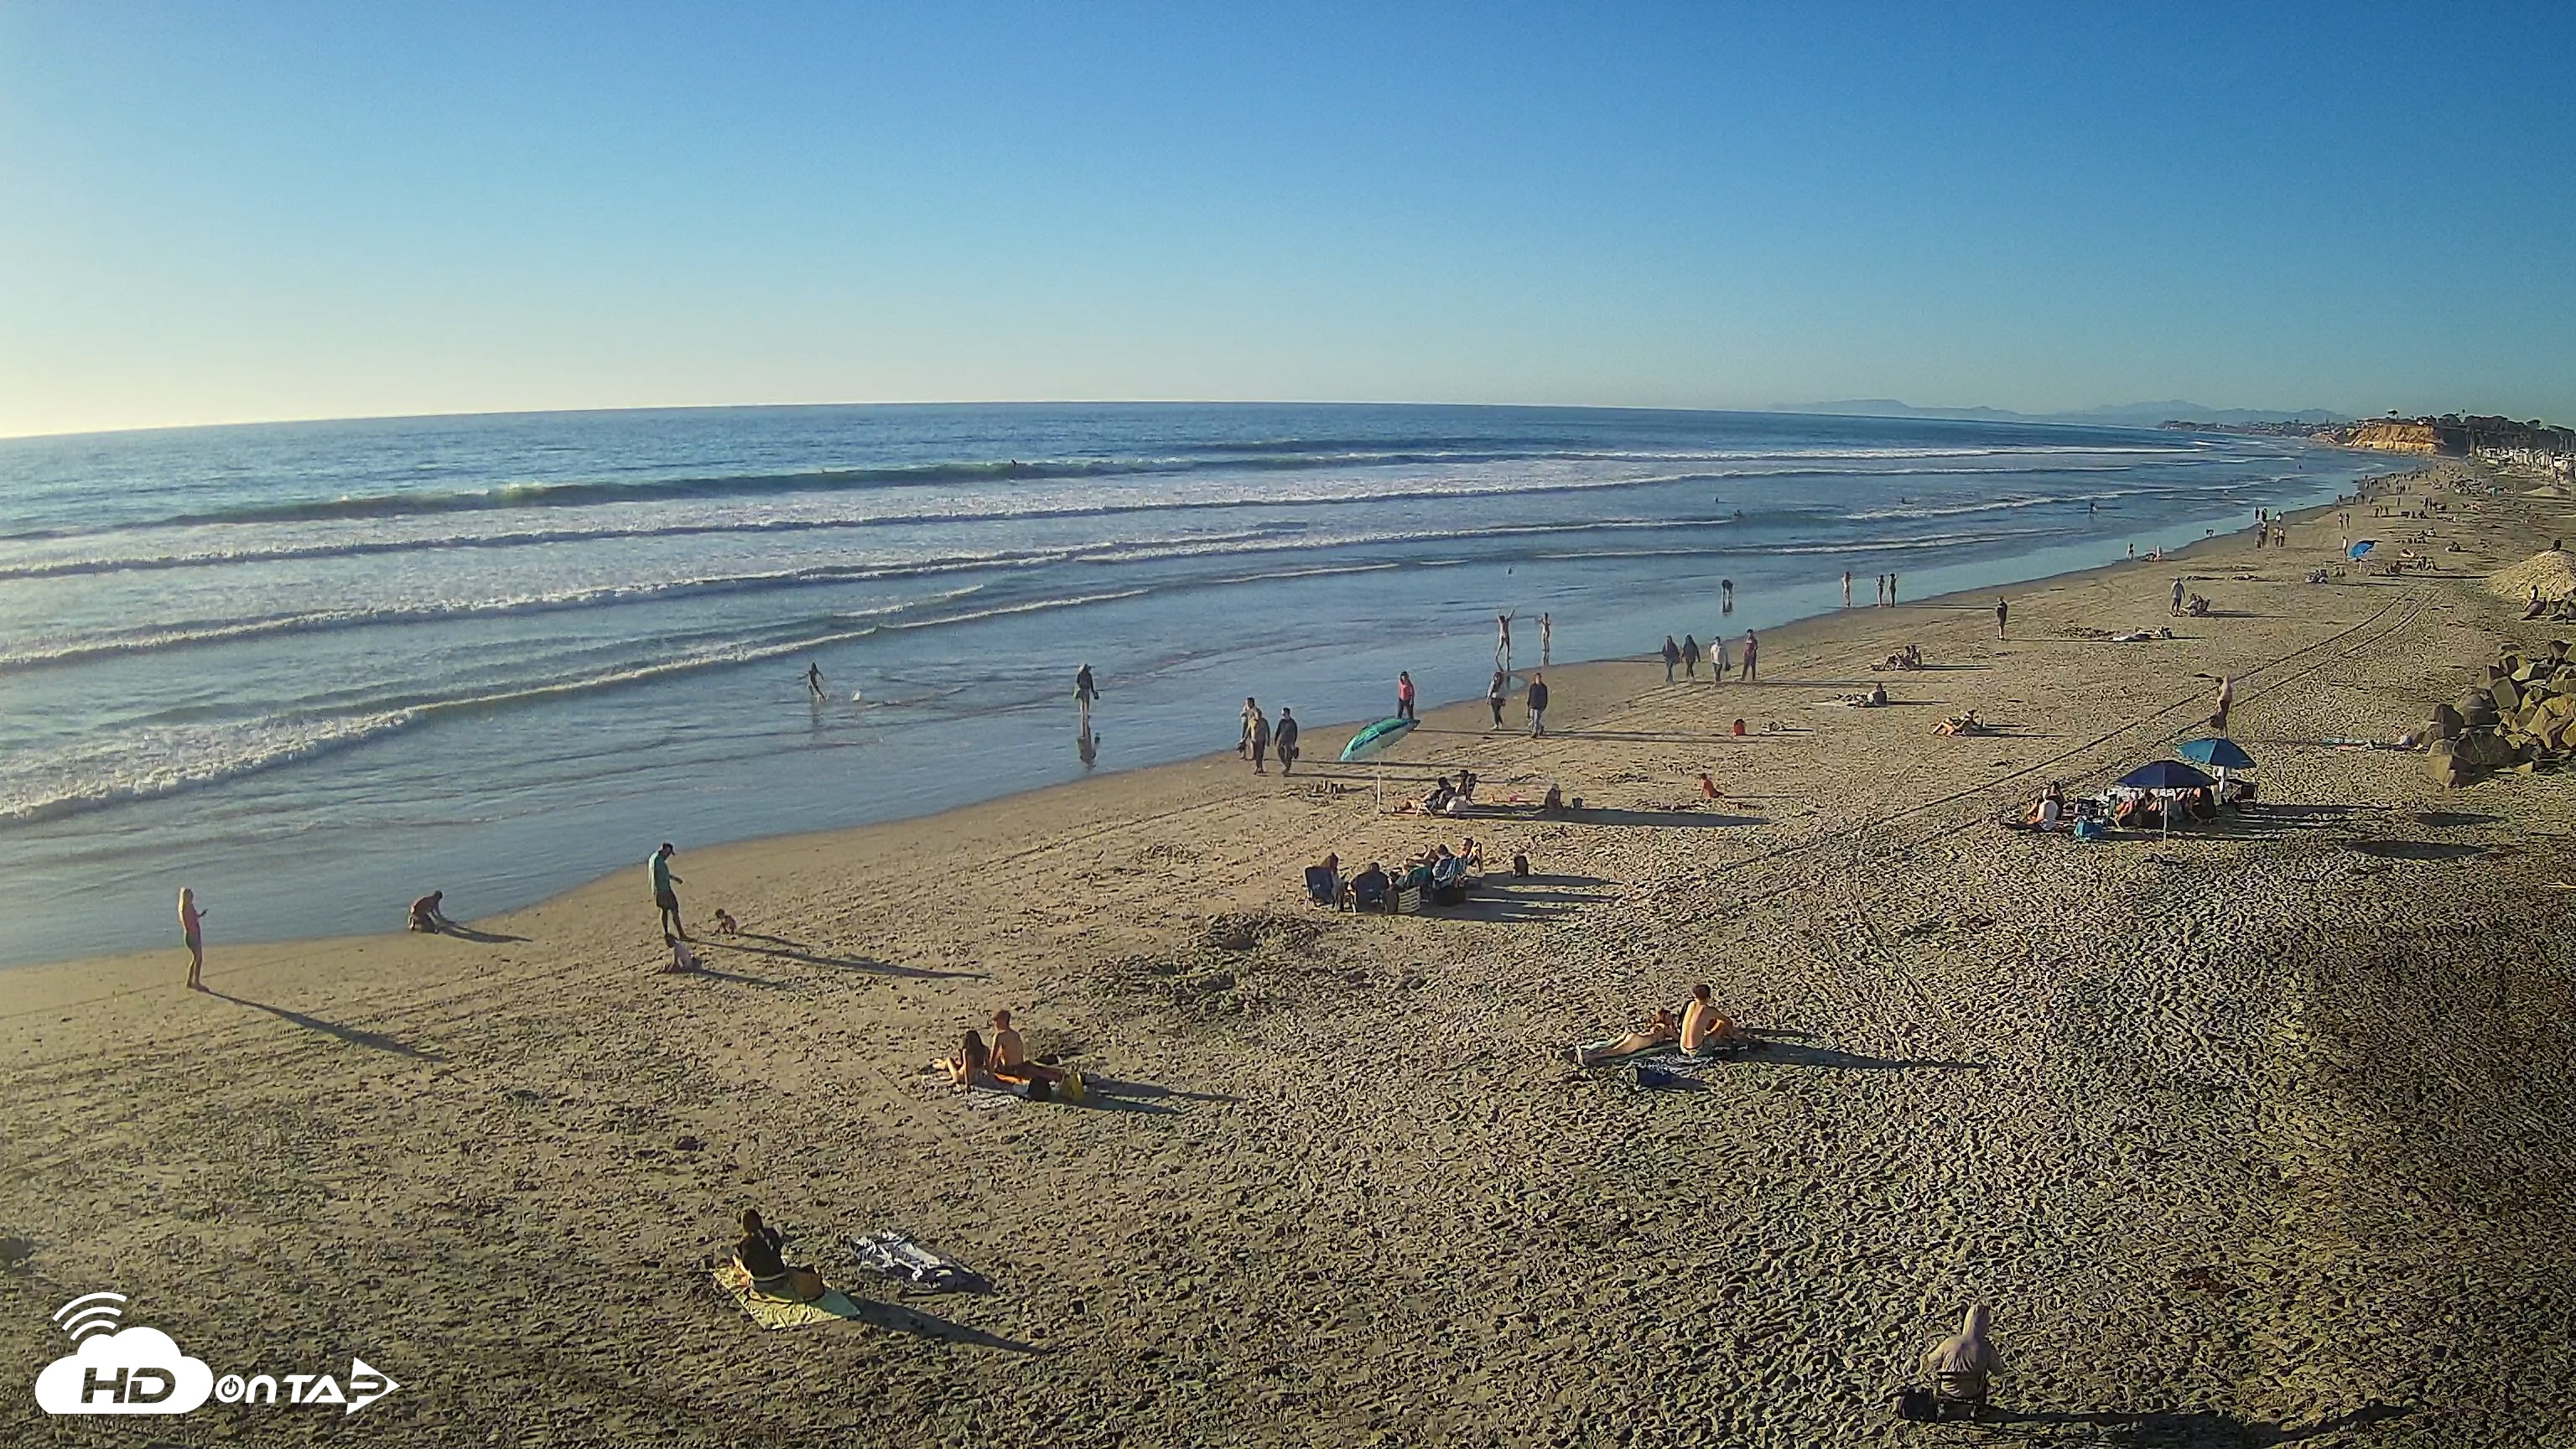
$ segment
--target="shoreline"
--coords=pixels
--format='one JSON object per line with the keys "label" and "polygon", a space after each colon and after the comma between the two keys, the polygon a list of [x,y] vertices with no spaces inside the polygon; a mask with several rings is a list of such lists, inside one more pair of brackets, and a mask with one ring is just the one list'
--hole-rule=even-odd
{"label": "shoreline", "polygon": [[[1236,759],[1230,752],[1215,752],[1111,769],[1079,779],[1035,786],[920,814],[776,834],[737,837],[685,850],[689,858],[703,860],[725,852],[762,849],[800,841],[823,841],[860,832],[929,825],[981,809],[1036,806],[1061,792],[1077,792],[1100,781],[1153,771],[1208,767]],[[1991,593],[2046,589],[2150,563],[2143,555],[2005,583],[1974,585],[1884,609],[1862,604],[1799,616],[1761,629],[1767,644],[1793,646],[1808,643],[1813,632],[1834,622],[1908,615],[1910,611],[1978,611],[1989,606],[1960,602]],[[1601,671],[1653,661],[1650,654],[1585,659],[1543,666],[1576,687],[1559,689],[1559,702],[1551,713],[1571,722],[1578,717],[1565,700],[1584,697],[1581,686]],[[362,942],[383,939],[374,933],[260,936],[227,943],[218,924],[209,932],[209,951],[298,950],[332,942]],[[570,884],[532,901],[473,918],[462,924],[487,929],[503,927],[518,916],[600,887],[629,873],[618,867]],[[28,971],[115,962],[134,956],[160,957],[162,949],[89,952],[0,964],[0,981]],[[2254,527],[2250,525],[2188,541],[2164,553],[2166,562],[2186,562],[2208,550],[2242,538]],[[1356,720],[1307,727],[1306,738],[1344,738],[1370,720]],[[1531,669],[1515,667],[1513,700],[1506,706],[1506,733],[1522,716],[1518,699]],[[1480,711],[1484,701],[1480,697],[1420,706],[1424,714]],[[2332,500],[2278,517],[2301,522],[2339,506]],[[384,914],[399,919],[403,902],[390,901]],[[1730,654],[1740,651],[1740,635],[1728,635]],[[2392,473],[2364,483],[2377,483],[2412,473]],[[1310,769],[1328,766],[1328,760],[1313,760]]]}
{"label": "shoreline", "polygon": [[[1222,749],[1208,753],[1096,773],[1079,779],[1034,787],[916,815],[772,835],[751,835],[685,850],[688,861],[706,861],[706,866],[683,866],[683,885],[687,869],[727,869],[735,853],[846,846],[860,835],[898,829],[937,833],[943,822],[964,822],[977,813],[1040,809],[1053,799],[1076,799],[1098,786],[1158,771],[1206,771],[1210,768],[1242,767],[1242,760]],[[1895,619],[1932,614],[1991,614],[1991,603],[1977,603],[1972,599],[2002,593],[2070,587],[2139,567],[2189,566],[2193,559],[2243,541],[2254,529],[2254,522],[2238,529],[2195,539],[2165,553],[2161,563],[2144,555],[1999,585],[1976,585],[1882,608],[1858,603],[1764,628],[1765,647],[1809,647],[1829,645],[1833,624],[1873,631]],[[1632,703],[1625,695],[1606,702],[1583,689],[1584,684],[1613,678],[1613,671],[1659,664],[1654,655],[1612,655],[1556,665],[1539,665],[1570,684],[1558,687],[1550,717],[1574,725],[1610,706]],[[225,945],[219,928],[209,933],[209,970],[216,961],[216,951],[279,951],[296,956],[408,936],[404,933],[327,933],[323,936],[278,936]],[[612,887],[635,871],[614,869],[522,905],[460,921],[472,931],[509,931],[517,919]],[[103,951],[0,965],[0,982],[17,982],[23,973],[85,968],[116,969],[141,959],[165,959],[168,951],[147,948],[142,951]],[[1427,725],[1436,717],[1484,717],[1484,699],[1455,699],[1419,706]],[[1526,728],[1519,696],[1531,670],[1516,667],[1511,673],[1515,689],[1504,707],[1503,736]],[[1308,740],[1345,740],[1371,719],[1306,726]],[[2345,500],[2331,500],[2274,519],[2301,524],[2335,511]],[[1328,779],[1329,758],[1317,758],[1302,779]],[[1742,651],[1740,634],[1728,634],[1728,656]],[[400,918],[403,902],[386,902],[386,918]],[[2369,482],[2386,482],[2422,471],[2413,469]],[[690,889],[682,894],[685,909],[699,892]],[[1430,772],[1430,763],[1406,764]],[[1572,698],[1585,704],[1565,704]]]}

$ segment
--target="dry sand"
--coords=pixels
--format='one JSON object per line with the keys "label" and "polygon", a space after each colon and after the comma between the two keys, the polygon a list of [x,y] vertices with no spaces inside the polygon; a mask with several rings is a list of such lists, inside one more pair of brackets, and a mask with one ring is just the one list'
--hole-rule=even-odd
{"label": "dry sand", "polygon": [[[2338,551],[2331,512],[2259,552],[2242,539],[2012,590],[2012,638],[1996,641],[1991,595],[1843,614],[1766,636],[1761,685],[1670,686],[1645,662],[1552,669],[1554,737],[1487,732],[1481,704],[1434,711],[1386,772],[1415,794],[1437,769],[1473,767],[1488,799],[1560,781],[1596,812],[1464,826],[1539,874],[1433,916],[1359,919],[1302,905],[1299,866],[1419,850],[1433,827],[1375,811],[1365,769],[1258,778],[1230,756],[1113,776],[907,824],[685,852],[676,864],[712,969],[666,976],[640,867],[479,926],[493,940],[386,936],[234,948],[216,901],[205,996],[181,991],[181,951],[0,972],[0,1231],[33,1247],[0,1281],[10,1384],[65,1350],[45,1316],[73,1293],[107,1288],[214,1367],[303,1373],[358,1353],[405,1385],[363,1415],[211,1406],[168,1426],[173,1444],[1887,1444],[1906,1441],[2162,1445],[2576,1444],[2571,948],[2562,917],[2576,789],[2545,775],[2441,793],[2411,755],[2318,744],[2409,729],[2502,640],[2544,637],[2475,579],[2571,527],[2519,497],[2435,515],[2441,574],[2299,583]],[[2239,677],[2235,734],[2259,759],[2264,808],[2216,829],[2083,846],[2004,833],[1990,818],[2052,777],[2095,787],[2195,725],[2217,670]],[[1631,1025],[1699,980],[1774,1041],[1771,1050],[1658,1092],[1559,1060],[1563,1045]],[[764,1334],[709,1287],[741,1206],[758,1205],[869,1306],[862,1321]],[[960,1095],[921,1071],[994,1005],[1016,1008],[1030,1041],[1123,1086],[1090,1108]],[[1901,1426],[1885,1400],[1969,1301],[1989,1303],[2006,1363],[2001,1430]],[[990,1277],[990,1293],[907,1299],[848,1270],[832,1239],[899,1225]],[[0,1443],[140,1444],[112,1421],[46,1420],[8,1387]],[[1825,707],[1903,641],[1937,667],[1887,679],[1893,708]],[[1967,706],[2011,727],[1999,738],[1934,738],[1933,724]],[[2111,645],[2064,631],[2168,626],[2175,640]],[[2166,617],[2177,570],[2222,616]],[[719,904],[756,934],[708,935]]]}

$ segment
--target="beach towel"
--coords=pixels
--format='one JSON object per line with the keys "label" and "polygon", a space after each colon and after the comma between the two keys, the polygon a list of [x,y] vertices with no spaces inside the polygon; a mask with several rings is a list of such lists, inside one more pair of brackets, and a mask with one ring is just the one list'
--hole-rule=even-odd
{"label": "beach towel", "polygon": [[771,1297],[755,1291],[749,1274],[737,1263],[728,1262],[710,1272],[715,1285],[760,1327],[770,1330],[782,1330],[860,1317],[860,1307],[837,1289],[827,1291],[819,1300],[809,1303]]}
{"label": "beach towel", "polygon": [[963,1291],[980,1285],[983,1280],[960,1263],[922,1245],[900,1230],[888,1229],[858,1237],[844,1237],[840,1240],[862,1267],[900,1279],[925,1292]]}
{"label": "beach towel", "polygon": [[1620,1064],[1678,1051],[1677,1044],[1672,1042],[1657,1043],[1630,1052],[1592,1057],[1588,1063],[1583,1061],[1583,1053],[1600,1051],[1618,1041],[1619,1037],[1607,1038],[1566,1049],[1563,1055],[1568,1060],[1595,1066]]}

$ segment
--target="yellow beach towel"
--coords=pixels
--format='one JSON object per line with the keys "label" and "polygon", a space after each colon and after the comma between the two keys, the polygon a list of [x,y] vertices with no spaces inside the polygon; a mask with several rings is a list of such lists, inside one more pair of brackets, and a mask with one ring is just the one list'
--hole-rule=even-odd
{"label": "yellow beach towel", "polygon": [[772,1297],[755,1291],[750,1276],[736,1263],[729,1262],[711,1272],[714,1283],[763,1329],[779,1330],[858,1318],[860,1307],[837,1289],[829,1290],[819,1299],[810,1303]]}

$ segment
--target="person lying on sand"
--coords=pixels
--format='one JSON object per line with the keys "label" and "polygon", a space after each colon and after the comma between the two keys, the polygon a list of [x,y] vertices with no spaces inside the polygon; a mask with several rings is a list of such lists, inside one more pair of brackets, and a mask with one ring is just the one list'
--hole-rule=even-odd
{"label": "person lying on sand", "polygon": [[993,1033],[989,1054],[989,1068],[995,1076],[1005,1079],[1059,1081],[1065,1076],[1063,1070],[1051,1064],[1034,1062],[1027,1058],[1022,1038],[1012,1025],[1011,1013],[1006,1009],[996,1009],[989,1018]]}
{"label": "person lying on sand", "polygon": [[1579,1046],[1573,1049],[1574,1060],[1581,1065],[1589,1065],[1605,1059],[1623,1056],[1674,1043],[1679,1040],[1679,1030],[1670,1009],[1659,1009],[1647,1027],[1640,1031],[1632,1031],[1610,1042],[1588,1047]]}
{"label": "person lying on sand", "polygon": [[765,1224],[757,1210],[745,1209],[739,1218],[745,1235],[734,1250],[734,1261],[751,1277],[754,1290],[766,1296],[810,1303],[822,1297],[829,1289],[822,1277],[810,1268],[788,1266],[783,1259],[783,1235]]}
{"label": "person lying on sand", "polygon": [[454,924],[442,914],[443,890],[432,892],[414,901],[409,908],[409,931],[423,933],[443,933]]}
{"label": "person lying on sand", "polygon": [[1693,987],[1691,999],[1682,1015],[1678,1039],[1682,1051],[1687,1054],[1697,1054],[1746,1045],[1748,1041],[1732,1018],[1714,1008],[1709,985],[1701,984]]}

